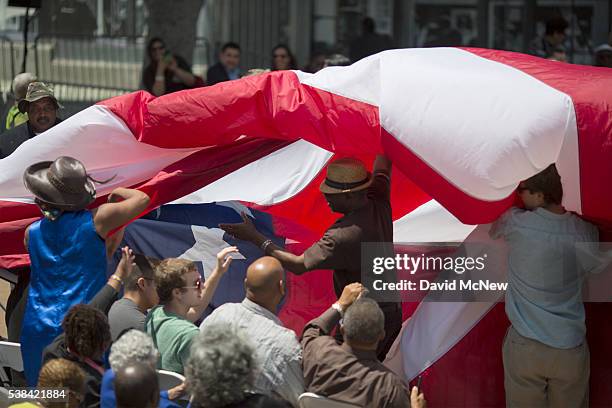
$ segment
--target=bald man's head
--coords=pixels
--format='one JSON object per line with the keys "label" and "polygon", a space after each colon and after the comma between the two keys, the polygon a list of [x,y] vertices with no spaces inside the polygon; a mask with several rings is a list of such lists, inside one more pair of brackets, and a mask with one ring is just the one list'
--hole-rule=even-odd
{"label": "bald man's head", "polygon": [[136,363],[132,363],[123,367],[117,371],[114,383],[116,399],[118,408],[130,408],[134,407],[153,408],[158,406],[159,398],[159,386],[156,371],[149,364]]}
{"label": "bald man's head", "polygon": [[280,262],[276,259],[270,256],[266,256],[256,260],[248,267],[245,282],[247,297],[251,300],[259,304],[266,303],[270,303],[274,300],[277,305],[284,294],[283,280],[284,278],[284,270]]}

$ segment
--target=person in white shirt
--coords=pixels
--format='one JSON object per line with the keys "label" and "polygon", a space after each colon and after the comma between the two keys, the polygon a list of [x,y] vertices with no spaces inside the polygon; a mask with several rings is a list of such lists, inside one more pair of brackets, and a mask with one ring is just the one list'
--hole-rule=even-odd
{"label": "person in white shirt", "polygon": [[267,395],[278,396],[296,406],[299,395],[304,392],[304,382],[301,364],[302,360],[302,350],[294,332],[283,325],[276,315],[277,309],[285,294],[284,271],[280,262],[272,257],[267,256],[258,259],[248,267],[245,281],[246,297],[241,303],[228,303],[221,306],[202,322],[200,330],[205,333],[208,328],[220,324],[228,325],[234,330],[243,331],[255,347],[259,371],[256,376],[254,387],[257,392]]}

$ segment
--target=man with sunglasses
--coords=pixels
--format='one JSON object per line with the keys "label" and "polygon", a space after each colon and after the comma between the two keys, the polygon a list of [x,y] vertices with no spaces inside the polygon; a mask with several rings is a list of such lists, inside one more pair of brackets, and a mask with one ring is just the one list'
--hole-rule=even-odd
{"label": "man with sunglasses", "polygon": [[217,254],[217,264],[212,272],[204,282],[194,262],[189,260],[173,258],[165,259],[155,268],[156,276],[156,284],[160,305],[152,309],[147,316],[145,323],[146,332],[150,334],[161,357],[158,363],[158,368],[182,374],[190,352],[191,339],[199,332],[198,327],[193,323],[199,320],[212,298],[221,278],[229,268],[232,259],[230,254],[237,254],[239,250],[235,247],[226,247]]}
{"label": "man with sunglasses", "polygon": [[589,349],[586,340],[585,312],[582,300],[582,284],[586,273],[599,270],[598,229],[562,207],[563,188],[554,163],[540,173],[520,183],[517,191],[526,209],[510,208],[492,227],[490,234],[492,238],[504,238],[508,244],[508,287],[505,300],[505,309],[511,324],[503,344],[503,359],[505,379],[506,405],[510,407],[588,407],[588,386],[590,371]]}
{"label": "man with sunglasses", "polygon": [[145,331],[145,321],[147,311],[155,306],[159,303],[159,297],[155,285],[154,272],[148,260],[143,255],[135,254],[135,266],[130,274],[124,282],[124,294],[122,298],[114,302],[108,313],[108,317],[111,333],[112,340],[115,341],[125,332],[131,329],[136,329],[141,331]]}

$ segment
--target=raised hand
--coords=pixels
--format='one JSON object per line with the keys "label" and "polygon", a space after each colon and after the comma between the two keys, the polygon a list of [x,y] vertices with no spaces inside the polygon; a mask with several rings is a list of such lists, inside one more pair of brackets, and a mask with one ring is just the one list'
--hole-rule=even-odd
{"label": "raised hand", "polygon": [[239,254],[238,248],[234,246],[230,246],[220,251],[217,255],[217,262],[216,269],[220,274],[224,274],[228,270],[231,263],[233,259],[230,254]]}
{"label": "raised hand", "polygon": [[344,287],[342,294],[338,300],[338,303],[344,312],[355,300],[357,300],[364,290],[363,284],[359,283],[352,283]]}
{"label": "raised hand", "polygon": [[240,223],[226,224],[228,223],[219,224],[219,227],[229,234],[233,236],[238,239],[252,242],[257,240],[257,238],[260,234],[255,227],[252,220],[245,213],[241,213],[241,216],[244,222]]}
{"label": "raised hand", "polygon": [[121,258],[117,266],[115,273],[121,280],[125,279],[131,274],[133,270],[136,265],[134,261],[135,257],[132,251],[129,247],[126,246],[121,249]]}

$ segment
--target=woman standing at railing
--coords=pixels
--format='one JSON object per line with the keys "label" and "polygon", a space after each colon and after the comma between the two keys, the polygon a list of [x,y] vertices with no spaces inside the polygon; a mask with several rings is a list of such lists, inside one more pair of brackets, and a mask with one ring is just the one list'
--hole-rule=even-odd
{"label": "woman standing at railing", "polygon": [[154,95],[159,96],[170,93],[203,85],[203,80],[193,74],[189,65],[181,56],[172,54],[165,46],[164,42],[161,38],[155,37],[150,40],[147,49],[150,61],[143,71],[142,81],[145,89]]}

